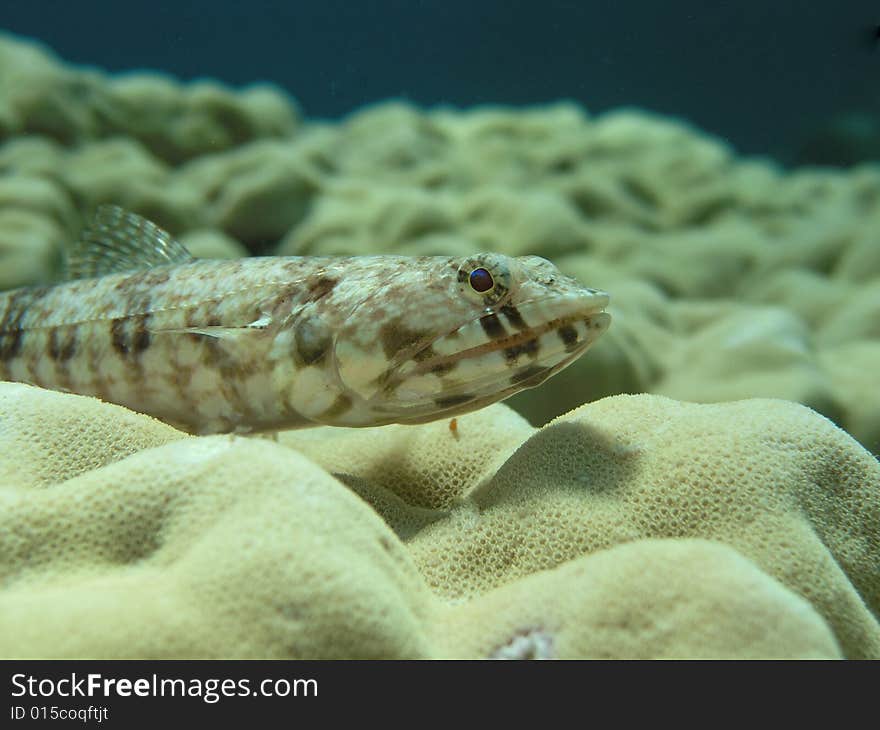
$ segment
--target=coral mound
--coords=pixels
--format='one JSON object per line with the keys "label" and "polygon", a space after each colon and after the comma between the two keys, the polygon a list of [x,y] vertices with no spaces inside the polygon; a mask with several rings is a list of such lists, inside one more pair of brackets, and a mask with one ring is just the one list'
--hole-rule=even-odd
{"label": "coral mound", "polygon": [[420,426],[351,430],[326,428],[280,434],[279,439],[185,436],[149,418],[94,399],[0,383],[0,543],[2,656],[239,657],[880,657],[880,540],[880,464],[846,434],[807,408],[780,401],[759,400],[720,405],[685,404],[654,396],[615,397],[582,407],[538,430],[502,404],[459,418],[454,432],[445,421]]}

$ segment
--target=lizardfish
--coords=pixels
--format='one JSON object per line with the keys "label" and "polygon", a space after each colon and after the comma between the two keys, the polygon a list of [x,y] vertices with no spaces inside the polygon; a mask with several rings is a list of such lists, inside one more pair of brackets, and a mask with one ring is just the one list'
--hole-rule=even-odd
{"label": "lizardfish", "polygon": [[0,293],[0,378],[99,398],[153,416],[192,433],[249,432],[319,425],[358,426],[424,422],[472,411],[539,384],[581,356],[609,326],[608,295],[564,275],[551,263],[537,256],[515,257],[486,252],[467,257],[381,255],[344,257],[256,257],[230,261],[194,259],[181,243],[151,222],[115,206],[102,206],[81,240],[69,253],[69,280],[53,286],[24,288]]}

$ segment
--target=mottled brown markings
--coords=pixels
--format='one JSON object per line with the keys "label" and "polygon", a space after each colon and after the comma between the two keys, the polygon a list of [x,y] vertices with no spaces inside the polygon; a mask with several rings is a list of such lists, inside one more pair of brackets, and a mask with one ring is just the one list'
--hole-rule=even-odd
{"label": "mottled brown markings", "polygon": [[340,394],[336,398],[333,404],[326,410],[318,416],[318,421],[323,422],[330,421],[337,418],[351,410],[353,403],[352,399],[348,396],[344,394]]}
{"label": "mottled brown markings", "polygon": [[445,362],[439,363],[430,368],[431,373],[438,376],[443,376],[448,374],[454,370],[458,365],[458,361],[449,361]]}
{"label": "mottled brown markings", "polygon": [[307,287],[307,294],[304,300],[306,302],[314,302],[322,298],[332,292],[340,279],[326,276],[315,276],[306,281]]}
{"label": "mottled brown markings", "polygon": [[0,321],[0,360],[10,360],[18,356],[22,352],[24,332],[22,326],[22,321],[27,311],[32,304],[37,301],[48,291],[50,287],[35,287],[26,289],[19,289],[6,296],[6,306]]}
{"label": "mottled brown markings", "polygon": [[124,301],[123,313],[127,316],[146,314],[151,313],[154,291],[154,287],[149,287],[143,286],[141,282],[133,280],[133,277],[128,277],[116,285],[115,289],[118,291],[118,297]]}
{"label": "mottled brown markings", "polygon": [[417,362],[422,362],[431,358],[436,357],[436,353],[430,345],[417,352],[413,355],[413,359]]}
{"label": "mottled brown markings", "polygon": [[128,343],[125,331],[125,318],[118,318],[111,321],[111,341],[114,348],[117,352],[123,356],[128,355]]}
{"label": "mottled brown markings", "polygon": [[228,355],[224,348],[220,339],[207,335],[196,333],[189,334],[195,341],[201,344],[201,353],[200,362],[207,367],[217,369],[221,368]]}
{"label": "mottled brown markings", "polygon": [[258,357],[252,357],[243,362],[238,362],[236,371],[239,376],[243,378],[249,378],[262,372],[264,368],[264,363],[262,359]]}
{"label": "mottled brown markings", "polygon": [[151,340],[148,324],[151,314],[139,314],[132,317],[124,317],[113,319],[111,323],[111,340],[113,347],[119,355],[125,358],[135,358],[149,348]]}
{"label": "mottled brown markings", "polygon": [[248,420],[257,413],[244,388],[239,386],[253,373],[254,360],[242,362],[228,356],[219,368],[220,382],[220,389],[224,399],[236,412],[239,420]]}
{"label": "mottled brown markings", "polygon": [[253,372],[253,361],[249,360],[243,361],[233,356],[228,352],[221,349],[222,354],[217,360],[215,365],[220,376],[220,380],[224,389],[228,388],[234,391],[233,395],[227,395],[227,400],[234,400],[239,401],[236,385],[240,382],[248,378]]}
{"label": "mottled brown markings", "polygon": [[511,325],[517,330],[521,331],[526,330],[529,328],[523,319],[520,313],[516,307],[512,305],[504,305],[499,310],[506,318]]}
{"label": "mottled brown markings", "polygon": [[183,367],[175,362],[175,366],[172,372],[172,381],[177,389],[178,395],[181,399],[186,400],[186,390],[191,384],[195,370],[192,366]]}
{"label": "mottled brown markings", "polygon": [[440,408],[448,408],[463,404],[473,400],[475,396],[470,394],[460,394],[462,395],[441,396],[434,399],[434,403]]}
{"label": "mottled brown markings", "polygon": [[304,318],[297,325],[294,332],[293,358],[296,365],[300,367],[323,364],[330,349],[333,341],[332,334],[316,318]]}
{"label": "mottled brown markings", "polygon": [[189,307],[184,309],[184,316],[185,326],[188,328],[193,328],[201,326],[205,318],[205,315],[202,311],[202,307]]}
{"label": "mottled brown markings", "polygon": [[0,333],[0,360],[4,361],[13,359],[18,356],[22,348],[22,338],[23,334],[21,329],[12,329]]}
{"label": "mottled brown markings", "polygon": [[493,314],[481,316],[480,321],[483,330],[490,339],[502,339],[507,336],[507,332],[497,315]]}
{"label": "mottled brown markings", "polygon": [[386,357],[389,361],[394,359],[398,354],[422,342],[429,341],[432,337],[430,332],[423,330],[412,329],[408,327],[399,320],[394,320],[381,327],[379,331],[379,339]]}
{"label": "mottled brown markings", "polygon": [[81,340],[80,357],[87,360],[88,393],[96,396],[106,401],[110,400],[105,380],[102,376],[103,372],[102,365],[106,356],[105,346],[105,336],[98,338],[91,338],[86,336]]}
{"label": "mottled brown markings", "polygon": [[53,327],[49,332],[48,343],[48,353],[50,358],[57,363],[65,363],[71,359],[76,353],[78,346],[78,340],[76,327],[68,326]]}
{"label": "mottled brown markings", "polygon": [[169,272],[164,270],[140,272],[124,278],[114,287],[125,301],[124,310],[128,315],[111,320],[111,341],[115,350],[120,356],[134,361],[151,345],[151,337],[148,326],[153,302],[153,280],[164,282],[169,278]]}
{"label": "mottled brown markings", "polygon": [[[449,373],[457,367],[458,362],[453,360],[442,361],[430,367],[428,372],[441,376]],[[434,347],[430,345],[413,354],[413,360],[420,363],[438,357]],[[379,378],[379,382],[386,381],[395,373],[393,369],[384,372]]]}
{"label": "mottled brown markings", "polygon": [[570,325],[565,325],[557,330],[558,335],[564,344],[566,352],[570,352],[578,346],[578,334],[576,329]]}
{"label": "mottled brown markings", "polygon": [[[370,321],[373,322],[381,322],[386,320],[388,315],[387,309],[376,304],[376,306],[365,313]],[[361,314],[362,310],[358,313]]]}
{"label": "mottled brown markings", "polygon": [[171,272],[170,267],[162,267],[148,270],[138,277],[142,286],[149,287],[155,287],[166,283],[170,278]]}
{"label": "mottled brown markings", "polygon": [[161,267],[140,272],[133,273],[123,278],[113,287],[123,295],[137,293],[141,291],[149,291],[168,282],[171,277],[171,267]]}
{"label": "mottled brown markings", "polygon": [[537,357],[539,353],[539,344],[537,339],[531,339],[505,349],[504,354],[507,362],[510,366],[517,361],[520,355],[525,354],[533,359]]}
{"label": "mottled brown markings", "polygon": [[139,355],[150,347],[151,337],[148,327],[148,321],[151,315],[149,314],[142,314],[133,318],[133,324],[134,332],[132,338],[132,351],[134,355]]}
{"label": "mottled brown markings", "polygon": [[[202,318],[200,307],[191,307],[184,310],[184,328],[196,328],[201,326]],[[193,332],[188,332],[183,335],[191,344],[199,344],[213,338],[211,338],[202,334]],[[202,355],[202,360],[213,357],[212,355],[206,354],[203,350]],[[219,318],[216,323],[220,324]]]}
{"label": "mottled brown markings", "polygon": [[[244,391],[239,384],[258,373],[263,366],[261,359],[255,356],[242,359],[229,349],[222,339],[207,335],[196,335],[201,345],[200,362],[203,366],[218,371],[219,392],[225,402],[234,409],[240,418],[250,418],[255,412]],[[192,370],[186,377],[187,381],[191,380],[193,373]]]}
{"label": "mottled brown markings", "polygon": [[180,358],[181,352],[179,347],[172,347],[167,350],[169,359],[170,375],[169,380],[174,389],[178,402],[183,403],[188,403],[190,399],[188,391],[191,385],[195,369],[192,365],[183,365]]}
{"label": "mottled brown markings", "polygon": [[511,384],[515,385],[544,376],[547,372],[547,368],[532,365],[517,372],[510,376],[509,381]]}

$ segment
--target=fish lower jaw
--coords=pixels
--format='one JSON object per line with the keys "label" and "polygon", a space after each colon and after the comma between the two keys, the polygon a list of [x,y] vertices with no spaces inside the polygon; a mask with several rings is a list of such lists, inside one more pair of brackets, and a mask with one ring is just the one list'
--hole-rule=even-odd
{"label": "fish lower jaw", "polygon": [[[527,358],[538,363],[552,360],[562,354],[578,352],[574,360],[607,329],[610,323],[610,314],[598,309],[557,318],[523,331],[517,332],[453,354],[433,357],[420,361],[414,372],[418,374],[442,371],[460,362],[499,352],[503,353],[507,361],[512,364]],[[557,342],[553,341],[555,331]]]}

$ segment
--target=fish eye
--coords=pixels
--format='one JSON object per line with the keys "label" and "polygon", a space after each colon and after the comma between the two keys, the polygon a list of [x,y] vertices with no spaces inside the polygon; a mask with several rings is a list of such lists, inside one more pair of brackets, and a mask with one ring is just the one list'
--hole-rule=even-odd
{"label": "fish eye", "polygon": [[495,285],[494,279],[489,271],[484,268],[476,268],[470,272],[469,281],[471,288],[478,293],[485,293],[491,290]]}
{"label": "fish eye", "polygon": [[494,307],[508,300],[511,296],[515,283],[511,274],[509,258],[501,254],[487,253],[479,253],[460,261],[452,261],[457,267],[456,277],[459,290],[469,301],[481,307]]}

